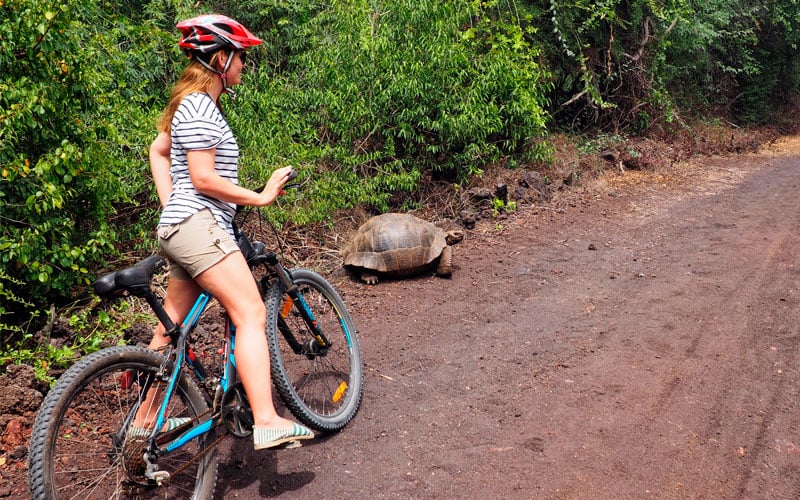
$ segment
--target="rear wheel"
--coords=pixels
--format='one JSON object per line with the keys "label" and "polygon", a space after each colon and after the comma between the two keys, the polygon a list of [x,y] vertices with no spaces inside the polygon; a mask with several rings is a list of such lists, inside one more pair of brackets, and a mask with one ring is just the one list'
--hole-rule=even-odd
{"label": "rear wheel", "polygon": [[361,351],[355,327],[341,298],[328,282],[318,274],[308,269],[297,269],[289,271],[301,297],[320,329],[331,344],[327,350],[318,350],[314,332],[307,325],[297,307],[276,279],[267,292],[266,297],[268,315],[267,332],[270,349],[272,377],[279,395],[298,420],[319,431],[330,432],[340,430],[355,416],[361,402],[363,382]]}
{"label": "rear wheel", "polygon": [[[216,449],[203,453],[211,443],[211,433],[201,436],[177,450],[158,458],[159,469],[170,473],[170,478],[159,487],[144,477],[144,458],[145,440],[126,437],[128,424],[146,392],[152,388],[158,390],[166,384],[155,376],[165,358],[157,352],[139,347],[123,346],[105,349],[83,358],[65,372],[45,399],[36,417],[30,443],[29,482],[32,499],[75,498],[117,498],[130,496],[144,498],[212,498],[216,482],[217,462]],[[181,376],[164,417],[198,417],[207,411],[207,405],[198,389],[188,376]]]}

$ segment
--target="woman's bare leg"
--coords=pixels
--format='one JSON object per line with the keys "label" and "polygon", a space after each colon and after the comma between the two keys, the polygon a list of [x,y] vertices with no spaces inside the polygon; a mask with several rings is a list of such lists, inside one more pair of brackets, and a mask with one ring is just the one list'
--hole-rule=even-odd
{"label": "woman's bare leg", "polygon": [[236,343],[234,354],[237,365],[237,371],[245,389],[253,413],[255,426],[276,429],[291,429],[294,423],[277,415],[272,399],[268,345],[265,332],[266,322],[266,309],[258,290],[257,285],[241,253],[236,252],[228,255],[221,261],[196,277],[197,282],[221,303],[236,328]]}
{"label": "woman's bare leg", "polygon": [[[181,321],[190,311],[201,291],[197,283],[193,280],[183,280],[169,277],[164,305],[167,314],[175,321]],[[157,416],[158,405],[160,401],[155,390],[151,388],[142,403],[132,425],[141,428],[148,428],[152,426]],[[148,348],[156,350],[170,343],[170,338],[165,335],[166,328],[159,322]]]}

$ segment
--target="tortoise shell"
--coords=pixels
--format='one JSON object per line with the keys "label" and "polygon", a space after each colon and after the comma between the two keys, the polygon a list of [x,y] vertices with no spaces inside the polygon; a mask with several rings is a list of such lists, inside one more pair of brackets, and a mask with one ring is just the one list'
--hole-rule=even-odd
{"label": "tortoise shell", "polygon": [[448,246],[445,232],[433,224],[409,214],[389,213],[371,218],[360,227],[353,238],[341,252],[345,265],[359,267],[393,275],[402,275],[411,274],[423,270],[442,254],[443,249]]}

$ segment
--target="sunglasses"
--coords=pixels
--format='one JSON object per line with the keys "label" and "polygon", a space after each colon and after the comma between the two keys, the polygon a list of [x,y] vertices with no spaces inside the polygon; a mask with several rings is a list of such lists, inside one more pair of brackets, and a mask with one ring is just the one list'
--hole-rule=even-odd
{"label": "sunglasses", "polygon": [[245,51],[242,51],[238,52],[240,59],[240,61],[243,63],[241,64],[245,64],[247,59],[247,52]]}

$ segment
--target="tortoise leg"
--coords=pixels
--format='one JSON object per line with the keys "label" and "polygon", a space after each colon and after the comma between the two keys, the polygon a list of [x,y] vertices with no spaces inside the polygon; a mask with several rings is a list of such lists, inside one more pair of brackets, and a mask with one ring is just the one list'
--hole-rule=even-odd
{"label": "tortoise leg", "polygon": [[363,271],[360,276],[361,280],[365,283],[369,285],[374,285],[378,283],[378,278],[377,274],[366,271]]}
{"label": "tortoise leg", "polygon": [[437,269],[436,274],[441,277],[451,277],[453,269],[452,262],[452,247],[448,245],[442,251]]}

